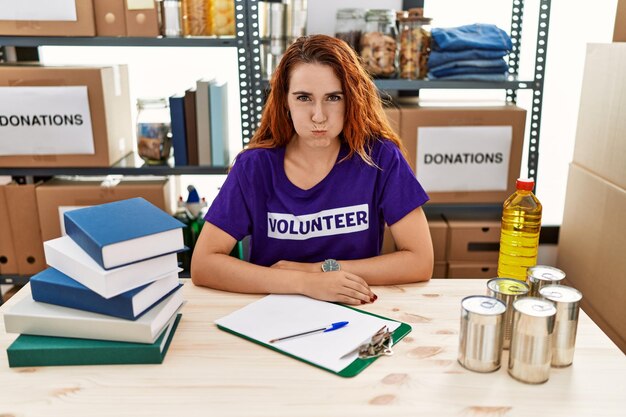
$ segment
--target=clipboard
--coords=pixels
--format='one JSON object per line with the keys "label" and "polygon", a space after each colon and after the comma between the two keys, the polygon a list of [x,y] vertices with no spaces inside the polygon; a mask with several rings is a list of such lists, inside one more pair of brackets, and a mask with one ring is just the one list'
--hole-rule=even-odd
{"label": "clipboard", "polygon": [[[362,358],[358,357],[350,362],[340,370],[330,368],[288,351],[277,344],[271,344],[263,340],[269,340],[269,338],[253,337],[233,328],[236,327],[220,321],[228,321],[229,315],[215,321],[219,329],[260,345],[323,370],[330,372],[342,377],[347,378],[356,376],[381,356]],[[369,312],[360,310],[352,307],[340,304],[308,299],[308,297],[291,295],[271,295],[266,297],[301,297],[317,303],[321,303],[333,306],[336,311],[341,311],[338,309],[346,309],[350,311],[353,316],[358,316],[363,315],[370,318],[376,318],[388,322],[399,324],[390,335],[391,341],[391,345],[394,345],[405,337],[412,329],[410,325],[402,322]],[[355,342],[354,345],[357,348],[365,343],[366,345],[368,340],[364,338]],[[255,327],[260,327],[259,323],[255,323]],[[336,333],[342,330],[335,331],[327,334]],[[368,337],[374,336],[374,331]],[[256,319],[256,317],[251,316],[247,318],[252,318]],[[249,306],[235,312],[237,313]]]}

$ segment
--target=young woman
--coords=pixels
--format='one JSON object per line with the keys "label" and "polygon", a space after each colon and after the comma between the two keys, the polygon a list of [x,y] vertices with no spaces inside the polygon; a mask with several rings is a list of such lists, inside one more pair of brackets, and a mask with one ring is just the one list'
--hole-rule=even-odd
{"label": "young woman", "polygon": [[[190,272],[194,284],[234,292],[303,294],[317,299],[352,304],[374,302],[377,297],[369,286],[398,284],[428,280],[432,275],[433,259],[432,243],[426,219],[421,208],[428,198],[405,159],[401,142],[386,120],[376,88],[351,48],[342,41],[322,34],[299,39],[288,48],[271,81],[271,88],[260,125],[247,149],[239,154],[221,190],[205,216],[206,222],[194,250]],[[251,239],[250,263],[228,256],[236,242],[249,235]],[[385,223],[389,224],[397,249],[395,253],[380,255]]]}

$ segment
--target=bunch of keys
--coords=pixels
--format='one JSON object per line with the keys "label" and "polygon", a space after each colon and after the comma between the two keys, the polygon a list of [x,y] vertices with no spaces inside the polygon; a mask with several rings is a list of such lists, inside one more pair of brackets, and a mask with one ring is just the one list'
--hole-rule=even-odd
{"label": "bunch of keys", "polygon": [[358,357],[362,359],[367,359],[382,356],[389,356],[393,355],[393,351],[391,348],[393,344],[392,333],[388,330],[387,326],[383,326],[377,333],[373,335],[369,343],[364,344],[359,348]]}

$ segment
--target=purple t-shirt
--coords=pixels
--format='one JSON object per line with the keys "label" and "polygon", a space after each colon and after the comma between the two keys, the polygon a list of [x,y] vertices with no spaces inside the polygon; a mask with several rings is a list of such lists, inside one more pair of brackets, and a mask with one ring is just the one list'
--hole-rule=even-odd
{"label": "purple t-shirt", "polygon": [[[239,155],[223,186],[204,218],[239,241],[250,234],[250,262],[268,267],[281,260],[304,262],[319,262],[329,258],[344,260],[368,258],[379,255],[382,244],[385,223],[392,225],[416,208],[428,201],[428,197],[396,145],[387,140],[374,141],[370,155],[377,167],[366,164],[358,155],[336,164],[323,180],[310,189],[303,190],[291,183],[284,170],[285,147],[248,150]],[[344,143],[339,153],[338,162],[348,153],[348,147]]]}

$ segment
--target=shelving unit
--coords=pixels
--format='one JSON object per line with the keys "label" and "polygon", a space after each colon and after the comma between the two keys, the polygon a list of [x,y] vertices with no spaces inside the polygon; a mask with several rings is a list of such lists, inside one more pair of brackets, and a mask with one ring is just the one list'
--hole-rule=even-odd
{"label": "shelving unit", "polygon": [[[261,117],[264,93],[268,86],[267,80],[262,79],[261,59],[260,55],[261,43],[259,31],[259,9],[257,0],[234,0],[236,33],[235,37],[153,38],[75,37],[34,37],[0,36],[0,59],[6,60],[15,54],[7,53],[6,47],[70,46],[169,47],[221,47],[236,48],[237,52],[242,134],[242,147],[248,144]],[[539,0],[539,12],[535,50],[534,75],[532,79],[518,79],[524,11],[524,0],[512,0],[512,9],[510,34],[513,42],[513,49],[509,55],[509,80],[504,82],[380,79],[374,81],[381,91],[415,91],[425,89],[478,89],[506,91],[506,102],[516,103],[518,90],[529,90],[533,93],[530,121],[528,148],[528,176],[537,180],[537,172],[545,67],[551,0]],[[65,167],[43,168],[15,167],[0,167],[0,175],[22,177],[65,175],[214,175],[227,173],[227,167],[193,166],[177,167],[169,165],[161,166],[142,166],[134,154],[112,167],[93,167],[77,168]],[[0,276],[0,283],[18,282],[22,277]]]}

